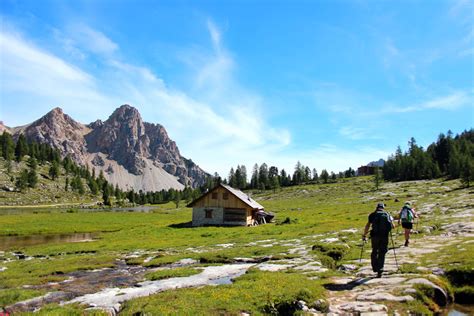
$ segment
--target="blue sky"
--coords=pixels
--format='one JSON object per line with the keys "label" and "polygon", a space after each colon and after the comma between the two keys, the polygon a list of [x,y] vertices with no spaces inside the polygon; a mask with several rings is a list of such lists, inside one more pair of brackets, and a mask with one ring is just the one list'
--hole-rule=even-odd
{"label": "blue sky", "polygon": [[474,2],[461,0],[445,1],[328,1],[237,0],[225,1],[21,1],[3,0],[0,5],[0,118],[9,126],[28,124],[58,105],[82,124],[107,118],[117,106],[127,103],[139,109],[145,121],[163,124],[185,157],[192,159],[207,171],[227,176],[229,169],[243,163],[250,170],[255,163],[265,163],[292,171],[297,161],[317,170],[339,171],[389,156],[399,144],[404,151],[409,138],[413,136],[421,146],[426,146],[448,130],[459,133],[474,126]]}

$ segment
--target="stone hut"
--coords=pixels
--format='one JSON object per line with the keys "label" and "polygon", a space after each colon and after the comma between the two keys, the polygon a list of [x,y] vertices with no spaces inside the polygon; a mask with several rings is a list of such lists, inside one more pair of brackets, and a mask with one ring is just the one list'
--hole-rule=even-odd
{"label": "stone hut", "polygon": [[193,207],[192,218],[192,226],[215,225],[224,225],[241,226],[252,225],[256,218],[256,212],[264,210],[263,206],[252,199],[246,194],[241,191],[220,183],[218,186],[204,194],[189,204],[188,207]]}

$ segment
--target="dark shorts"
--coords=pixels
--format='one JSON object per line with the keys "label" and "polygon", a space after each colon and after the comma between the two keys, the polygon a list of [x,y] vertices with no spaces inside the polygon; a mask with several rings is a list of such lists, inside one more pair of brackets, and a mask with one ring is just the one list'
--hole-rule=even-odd
{"label": "dark shorts", "polygon": [[402,222],[402,227],[406,229],[412,229],[413,227],[413,223],[407,222]]}

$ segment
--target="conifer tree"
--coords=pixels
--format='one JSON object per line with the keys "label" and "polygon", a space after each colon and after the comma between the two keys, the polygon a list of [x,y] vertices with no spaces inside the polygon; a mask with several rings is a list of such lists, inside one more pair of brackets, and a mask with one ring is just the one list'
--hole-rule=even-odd
{"label": "conifer tree", "polygon": [[320,178],[322,179],[323,183],[326,183],[324,184],[328,183],[329,178],[329,174],[326,169],[323,169],[321,172]]}
{"label": "conifer tree", "polygon": [[15,153],[16,159],[18,162],[21,161],[24,156],[28,154],[28,144],[27,144],[25,136],[22,134],[20,134],[17,141],[15,149]]}
{"label": "conifer tree", "polygon": [[7,160],[14,160],[15,146],[12,136],[8,132],[4,131],[2,137],[2,145],[1,143],[2,149],[2,154],[4,159]]}
{"label": "conifer tree", "polygon": [[49,171],[49,175],[53,181],[56,180],[59,175],[60,171],[59,167],[59,163],[57,161],[53,161],[50,167]]}
{"label": "conifer tree", "polygon": [[257,189],[258,188],[259,178],[259,168],[258,164],[255,164],[253,168],[253,170],[252,174],[250,187],[253,189]]}
{"label": "conifer tree", "polygon": [[20,174],[16,179],[15,185],[17,189],[18,190],[22,192],[28,187],[29,174],[27,169],[23,169],[20,173]]}
{"label": "conifer tree", "polygon": [[31,188],[35,188],[37,184],[38,180],[38,178],[36,170],[37,169],[31,168],[28,173],[28,186]]}

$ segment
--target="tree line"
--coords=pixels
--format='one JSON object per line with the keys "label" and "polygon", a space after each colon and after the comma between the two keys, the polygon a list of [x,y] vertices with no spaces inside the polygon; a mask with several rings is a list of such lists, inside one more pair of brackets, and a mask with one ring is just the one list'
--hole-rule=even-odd
{"label": "tree line", "polygon": [[465,131],[460,134],[453,137],[453,133],[449,130],[446,135],[442,133],[439,135],[437,141],[430,144],[426,150],[422,147],[417,145],[415,139],[412,137],[408,143],[408,149],[404,154],[399,146],[396,152],[389,157],[383,168],[383,176],[385,180],[394,181],[433,179],[441,177],[445,177],[449,179],[456,179],[460,178],[464,185],[469,186],[474,179],[474,130],[470,129],[469,131]]}
{"label": "tree line", "polygon": [[295,185],[315,183],[324,183],[335,182],[338,180],[336,179],[354,177],[357,173],[351,168],[347,169],[346,171],[337,173],[329,172],[324,168],[319,175],[316,169],[305,166],[298,161],[295,166],[294,170],[292,174],[288,173],[283,169],[279,170],[279,168],[275,166],[268,166],[265,162],[260,165],[256,164],[253,167],[249,183],[247,179],[247,168],[243,165],[238,165],[235,170],[232,166],[227,179],[222,181],[233,187],[243,190],[248,189],[266,190],[268,189],[273,190],[284,187]]}
{"label": "tree line", "polygon": [[[128,202],[136,204],[159,204],[174,201],[177,207],[182,200],[189,202],[214,186],[217,180],[211,176],[203,187],[195,189],[186,186],[183,190],[170,189],[153,192],[147,192],[131,190],[126,191],[108,182],[105,178],[102,169],[97,176],[94,168],[90,169],[88,165],[82,167],[76,163],[68,156],[62,158],[59,150],[47,144],[28,141],[23,134],[19,135],[16,141],[7,131],[0,135],[0,155],[5,161],[6,170],[17,190],[23,192],[31,188],[35,188],[38,183],[38,166],[49,166],[47,175],[53,182],[61,175],[65,175],[64,191],[73,191],[80,195],[89,194],[102,197],[103,205],[111,205],[113,197],[118,205]],[[12,162],[16,161],[18,163],[26,159],[26,165],[15,178],[12,174]]]}
{"label": "tree line", "polygon": [[[377,189],[382,179],[389,181],[399,181],[432,179],[443,177],[450,179],[456,179],[460,178],[464,185],[469,186],[474,180],[474,132],[472,129],[465,131],[459,135],[453,136],[452,132],[448,131],[447,135],[440,134],[437,141],[431,144],[426,150],[416,144],[416,140],[412,137],[408,143],[408,149],[404,154],[399,146],[394,154],[389,157],[382,168],[376,168],[374,181]],[[323,169],[319,175],[316,169],[302,165],[298,160],[292,174],[288,173],[283,169],[279,170],[276,166],[269,166],[265,163],[254,165],[249,183],[246,166],[238,165],[235,169],[232,167],[227,178],[223,182],[242,190],[250,189],[265,190],[272,190],[293,185],[335,182],[339,179],[352,177],[356,176],[356,171],[350,168],[342,172],[335,173]]]}

